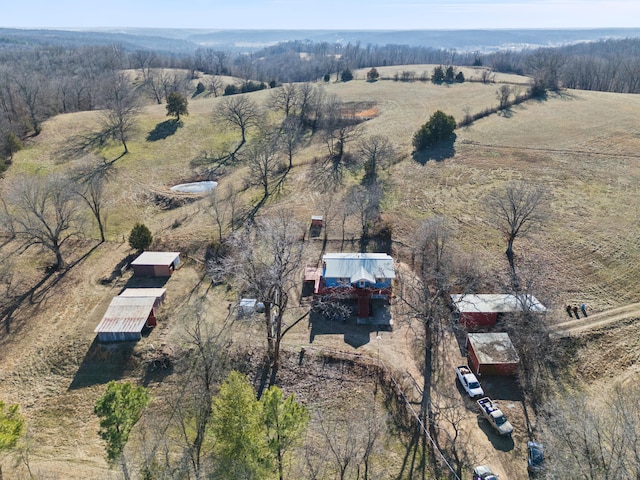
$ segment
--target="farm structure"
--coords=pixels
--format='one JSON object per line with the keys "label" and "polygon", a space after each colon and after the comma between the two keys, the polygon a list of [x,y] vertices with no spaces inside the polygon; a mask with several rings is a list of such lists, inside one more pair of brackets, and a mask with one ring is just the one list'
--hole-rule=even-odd
{"label": "farm structure", "polygon": [[324,225],[324,217],[321,215],[312,215],[311,218],[310,233],[311,237],[318,237]]}
{"label": "farm structure", "polygon": [[337,294],[344,298],[353,298],[357,300],[357,318],[362,321],[372,316],[371,299],[382,299],[389,300],[392,293],[393,280],[395,279],[395,271],[393,257],[383,253],[328,253],[323,256],[321,269],[314,270],[308,268],[305,274],[305,279],[314,280],[314,293],[321,296]]}
{"label": "farm structure", "polygon": [[100,342],[137,341],[141,338],[143,329],[155,326],[157,322],[156,319],[157,305],[158,298],[155,296],[135,297],[123,296],[116,296],[112,300],[107,310],[98,326],[94,330]]}
{"label": "farm structure", "polygon": [[180,264],[180,252],[144,252],[130,263],[136,276],[156,277],[170,277]]}
{"label": "farm structure", "polygon": [[311,218],[311,228],[316,228],[320,229],[323,227],[324,223],[323,216],[321,215],[312,215]]}
{"label": "farm structure", "polygon": [[459,315],[459,323],[468,330],[478,327],[491,326],[495,325],[499,314],[526,311],[541,313],[546,312],[546,307],[539,302],[534,296],[530,295],[498,294],[452,294],[451,299],[455,310]]}
{"label": "farm structure", "polygon": [[166,299],[166,288],[127,288],[121,292],[118,296],[125,297],[154,297],[156,300],[154,306],[157,309],[162,305]]}
{"label": "farm structure", "polygon": [[515,375],[518,370],[519,358],[508,334],[502,333],[469,333],[467,336],[467,347],[470,367],[476,375]]}

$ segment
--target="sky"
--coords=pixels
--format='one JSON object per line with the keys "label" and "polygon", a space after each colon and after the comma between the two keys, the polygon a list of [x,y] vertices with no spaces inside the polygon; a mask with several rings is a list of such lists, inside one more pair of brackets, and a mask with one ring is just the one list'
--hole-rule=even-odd
{"label": "sky", "polygon": [[640,28],[640,0],[601,1],[593,0],[527,0],[513,1],[499,0],[487,1],[463,0],[189,0],[7,0],[0,10],[0,27],[23,28],[87,28],[120,27],[225,29],[270,29],[391,30],[561,28]]}

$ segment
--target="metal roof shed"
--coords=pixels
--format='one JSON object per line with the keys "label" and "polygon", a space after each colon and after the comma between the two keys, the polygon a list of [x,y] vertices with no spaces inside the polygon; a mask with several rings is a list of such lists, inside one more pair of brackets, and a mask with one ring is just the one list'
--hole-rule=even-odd
{"label": "metal roof shed", "polygon": [[454,306],[459,314],[459,323],[467,328],[471,328],[475,326],[488,326],[495,325],[498,315],[502,313],[509,313],[525,311],[530,311],[540,313],[544,313],[547,309],[532,295],[494,294],[452,294],[450,296]]}
{"label": "metal roof shed", "polygon": [[516,375],[519,362],[519,357],[507,333],[501,332],[499,333],[469,333],[467,337],[467,346],[470,365],[472,369],[476,374],[492,375]]}
{"label": "metal roof shed", "polygon": [[144,252],[131,263],[135,275],[141,276],[158,277],[168,277],[172,275],[173,271],[179,267],[180,263],[180,252]]}
{"label": "metal roof shed", "polygon": [[112,300],[107,310],[98,326],[94,330],[100,342],[129,341],[135,341],[140,340],[143,328],[156,325],[156,314],[155,309],[156,297],[136,297],[116,296]]}
{"label": "metal roof shed", "polygon": [[166,288],[127,288],[118,295],[124,297],[152,297],[156,299],[154,306],[157,310],[164,302],[166,298]]}

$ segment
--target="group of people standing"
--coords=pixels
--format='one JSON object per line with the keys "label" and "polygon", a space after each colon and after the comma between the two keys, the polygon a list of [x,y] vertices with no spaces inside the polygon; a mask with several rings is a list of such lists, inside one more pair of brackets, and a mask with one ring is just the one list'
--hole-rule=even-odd
{"label": "group of people standing", "polygon": [[[571,305],[567,305],[566,310],[569,316],[573,318],[575,316],[576,320],[580,318],[578,310],[578,307],[574,305],[573,308]],[[584,303],[580,305],[580,310],[585,318],[588,316],[586,310],[586,306]]]}

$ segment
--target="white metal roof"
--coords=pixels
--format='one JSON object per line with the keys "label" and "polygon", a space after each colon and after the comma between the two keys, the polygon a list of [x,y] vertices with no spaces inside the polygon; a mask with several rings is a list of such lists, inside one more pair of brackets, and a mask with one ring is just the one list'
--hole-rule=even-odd
{"label": "white metal roof", "polygon": [[468,333],[468,342],[473,346],[473,349],[480,364],[490,364],[519,363],[519,357],[512,343],[508,334],[503,332],[496,333]]}
{"label": "white metal roof", "polygon": [[532,295],[496,294],[452,294],[451,298],[458,311],[462,313],[505,313],[522,311],[545,312],[546,308]]}
{"label": "white metal roof", "polygon": [[162,298],[166,293],[166,288],[127,288],[118,295],[124,297],[147,297]]}
{"label": "white metal roof", "polygon": [[324,277],[329,278],[349,278],[352,282],[351,278],[365,279],[369,280],[377,278],[395,278],[395,271],[392,257],[383,253],[328,253],[323,256],[323,260],[325,267]]}
{"label": "white metal roof", "polygon": [[112,300],[108,308],[101,321],[95,329],[94,333],[108,332],[112,333],[119,332],[123,333],[140,332],[144,326],[154,306],[156,299],[155,297],[136,297],[116,296]]}
{"label": "white metal roof", "polygon": [[132,260],[131,265],[169,265],[173,263],[179,256],[181,252],[158,252],[146,251],[141,254],[133,261]]}

